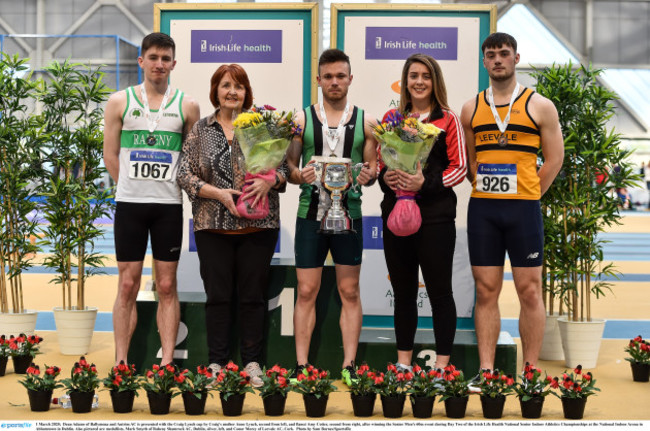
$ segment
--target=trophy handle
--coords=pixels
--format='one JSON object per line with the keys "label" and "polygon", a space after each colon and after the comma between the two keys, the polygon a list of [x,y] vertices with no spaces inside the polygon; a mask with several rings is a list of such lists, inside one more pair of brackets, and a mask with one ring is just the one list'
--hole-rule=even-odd
{"label": "trophy handle", "polygon": [[316,179],[311,184],[316,186],[321,187],[321,183],[323,171],[323,164],[319,162],[315,162],[317,163],[313,163],[314,169],[316,175]]}

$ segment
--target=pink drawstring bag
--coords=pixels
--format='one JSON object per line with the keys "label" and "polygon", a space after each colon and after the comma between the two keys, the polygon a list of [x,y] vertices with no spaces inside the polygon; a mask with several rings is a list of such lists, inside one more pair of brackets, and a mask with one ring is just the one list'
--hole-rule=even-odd
{"label": "pink drawstring bag", "polygon": [[419,207],[415,201],[416,192],[398,190],[396,191],[397,201],[387,220],[387,226],[394,235],[399,236],[408,236],[417,232],[421,226],[422,220],[421,213]]}
{"label": "pink drawstring bag", "polygon": [[260,199],[254,207],[252,205],[255,199],[255,195],[249,194],[248,195],[247,190],[250,186],[250,182],[256,178],[260,178],[268,182],[274,181],[276,176],[275,168],[268,171],[256,174],[245,173],[245,184],[242,189],[242,193],[237,202],[236,208],[241,216],[248,219],[261,219],[266,218],[269,214],[269,201],[268,196],[264,199]]}

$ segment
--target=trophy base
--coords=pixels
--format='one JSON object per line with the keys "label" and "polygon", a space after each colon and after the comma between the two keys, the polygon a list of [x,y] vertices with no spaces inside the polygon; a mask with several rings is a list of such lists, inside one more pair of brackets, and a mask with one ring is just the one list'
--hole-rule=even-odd
{"label": "trophy base", "polygon": [[347,218],[342,218],[337,217],[335,218],[329,217],[327,213],[321,222],[321,227],[317,232],[321,234],[332,235],[344,234],[357,233],[353,228],[352,230],[351,221]]}

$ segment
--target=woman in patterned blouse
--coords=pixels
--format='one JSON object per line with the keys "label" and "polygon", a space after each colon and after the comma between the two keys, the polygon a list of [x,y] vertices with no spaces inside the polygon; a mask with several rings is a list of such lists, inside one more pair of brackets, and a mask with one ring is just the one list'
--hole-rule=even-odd
{"label": "woman in patterned blouse", "polygon": [[265,304],[264,293],[267,288],[271,259],[274,253],[279,231],[279,201],[278,192],[286,186],[286,162],[278,168],[274,183],[256,178],[248,190],[260,199],[268,199],[270,211],[266,218],[255,220],[241,217],[235,206],[244,184],[245,169],[243,153],[233,133],[233,121],[240,112],[252,107],[253,94],[245,69],[236,64],[220,66],[211,78],[210,99],[216,111],[196,123],[184,142],[177,179],[192,203],[195,239],[200,265],[200,272],[207,297],[205,310],[210,367],[215,373],[230,360],[229,340],[233,294],[237,293],[240,325],[239,329],[241,358],[254,386],[262,385],[260,366],[263,343]]}

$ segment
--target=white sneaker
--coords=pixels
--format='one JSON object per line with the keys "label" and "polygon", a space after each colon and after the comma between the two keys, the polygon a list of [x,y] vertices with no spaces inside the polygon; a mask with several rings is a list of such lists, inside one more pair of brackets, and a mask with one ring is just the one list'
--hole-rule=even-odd
{"label": "white sneaker", "polygon": [[250,377],[250,384],[255,388],[261,387],[263,384],[261,377],[263,374],[259,364],[256,362],[250,362],[244,367],[244,371],[246,371]]}
{"label": "white sneaker", "polygon": [[215,377],[219,374],[222,368],[219,364],[215,363],[211,363],[208,367],[212,373],[212,376]]}

